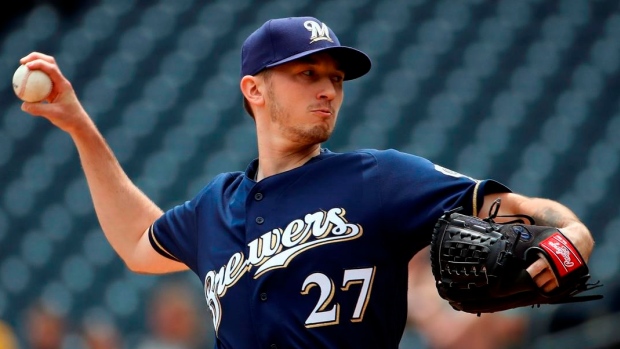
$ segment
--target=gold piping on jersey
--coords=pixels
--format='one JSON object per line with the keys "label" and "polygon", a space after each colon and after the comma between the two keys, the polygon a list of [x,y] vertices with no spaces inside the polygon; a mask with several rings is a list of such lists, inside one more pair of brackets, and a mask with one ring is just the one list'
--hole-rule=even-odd
{"label": "gold piping on jersey", "polygon": [[163,247],[157,239],[154,233],[153,225],[152,224],[149,228],[149,235],[152,240],[157,246],[160,250],[166,254],[168,258],[175,260],[180,262],[181,261]]}
{"label": "gold piping on jersey", "polygon": [[478,180],[474,188],[473,199],[473,206],[472,204],[473,210],[473,216],[477,217],[478,215],[478,209],[477,205],[478,193],[480,183]]}

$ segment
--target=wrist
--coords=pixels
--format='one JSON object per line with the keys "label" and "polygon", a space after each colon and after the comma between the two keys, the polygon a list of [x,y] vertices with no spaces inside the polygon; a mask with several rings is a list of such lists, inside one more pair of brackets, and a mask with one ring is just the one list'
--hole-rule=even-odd
{"label": "wrist", "polygon": [[575,223],[559,229],[573,244],[576,247],[586,263],[587,262],[593,250],[594,245],[594,241],[592,236],[589,230],[581,223]]}

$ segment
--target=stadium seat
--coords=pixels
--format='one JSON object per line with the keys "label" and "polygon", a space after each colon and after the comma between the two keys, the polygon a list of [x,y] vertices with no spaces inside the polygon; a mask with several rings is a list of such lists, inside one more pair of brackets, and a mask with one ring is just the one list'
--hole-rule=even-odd
{"label": "stadium seat", "polygon": [[[584,219],[599,242],[591,270],[604,280],[617,279],[619,254],[612,246],[618,241],[617,198],[620,193],[620,113],[617,94],[620,69],[620,8],[615,0],[502,1],[399,0],[378,2],[369,0],[290,1],[216,0],[206,3],[194,0],[141,2],[134,0],[103,0],[95,3],[83,2],[71,16],[48,4],[39,4],[0,30],[0,80],[9,81],[22,56],[37,49],[53,54],[129,176],[164,209],[194,196],[215,176],[224,171],[242,171],[257,154],[253,120],[243,112],[239,81],[239,48],[252,30],[274,16],[310,15],[326,21],[344,44],[365,50],[373,60],[373,70],[363,78],[345,83],[345,97],[334,136],[324,145],[335,152],[361,148],[395,148],[428,158],[434,162],[476,178],[496,178],[522,194],[559,199]],[[137,276],[128,271],[103,236],[71,137],[44,121],[25,115],[8,84],[0,84],[0,194],[0,317],[16,323],[21,309],[39,297],[52,299],[75,320],[90,313],[104,314],[137,334],[144,330],[143,301],[158,277]],[[575,314],[563,308],[548,318],[564,315],[579,322],[596,318],[596,311]],[[531,347],[544,347],[547,337]]]}

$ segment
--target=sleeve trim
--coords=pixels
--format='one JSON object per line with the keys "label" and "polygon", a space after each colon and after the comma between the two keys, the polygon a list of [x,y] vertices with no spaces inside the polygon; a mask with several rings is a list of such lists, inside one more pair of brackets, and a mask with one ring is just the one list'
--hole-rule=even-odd
{"label": "sleeve trim", "polygon": [[149,228],[149,240],[153,248],[160,254],[165,257],[175,261],[179,262],[181,261],[172,254],[165,249],[159,242],[155,236],[154,232],[154,228],[152,224]]}
{"label": "sleeve trim", "polygon": [[481,181],[477,181],[473,192],[473,201],[472,206],[473,216],[476,217],[478,216],[478,193]]}

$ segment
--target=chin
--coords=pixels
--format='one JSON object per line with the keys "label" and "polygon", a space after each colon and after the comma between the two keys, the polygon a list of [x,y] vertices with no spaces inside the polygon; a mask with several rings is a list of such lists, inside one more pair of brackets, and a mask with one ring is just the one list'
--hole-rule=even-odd
{"label": "chin", "polygon": [[317,126],[310,129],[304,130],[296,130],[295,135],[299,141],[305,144],[315,144],[322,143],[328,140],[332,133],[333,129],[329,128],[326,128],[322,126]]}

